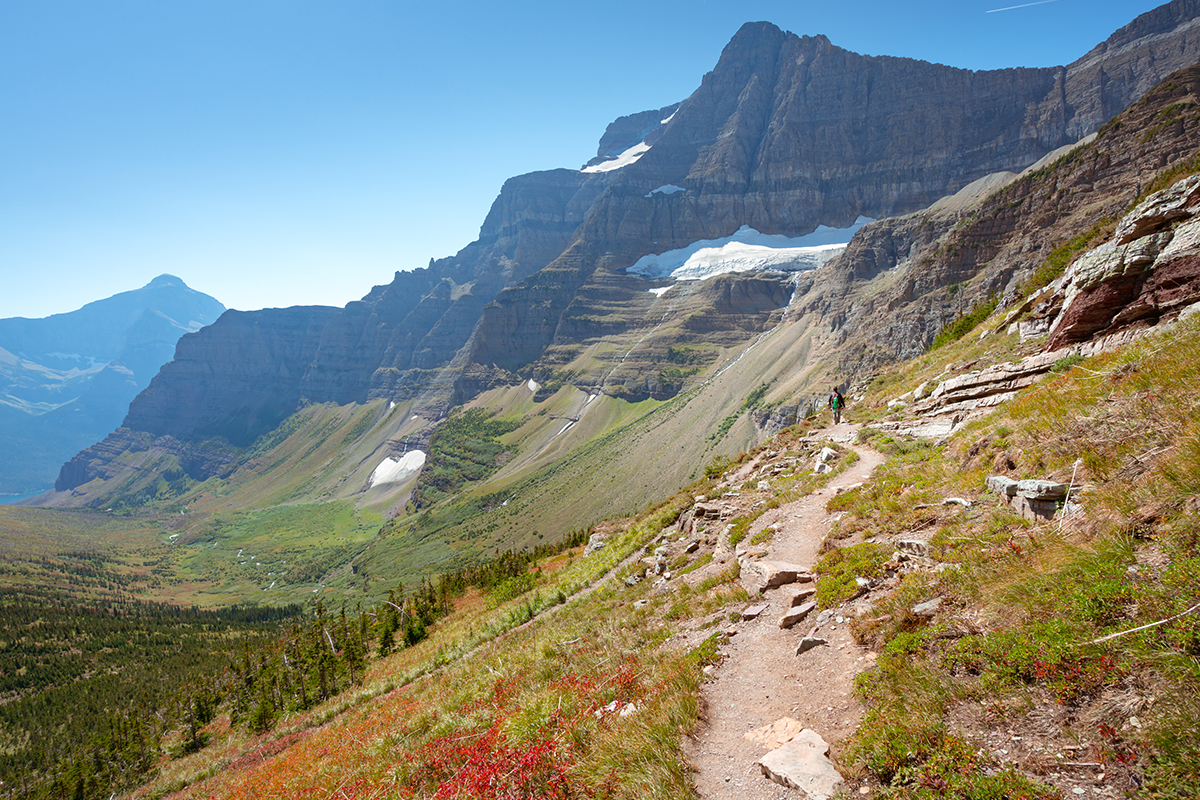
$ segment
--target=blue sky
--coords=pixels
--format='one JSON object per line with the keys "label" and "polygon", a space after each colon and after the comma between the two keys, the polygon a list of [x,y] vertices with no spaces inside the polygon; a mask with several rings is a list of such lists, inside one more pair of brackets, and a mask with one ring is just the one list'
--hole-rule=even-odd
{"label": "blue sky", "polygon": [[454,253],[473,238],[505,178],[534,170],[580,166],[593,155],[605,126],[618,116],[669,104],[690,95],[742,22],[765,19],[797,34],[825,34],[837,45],[866,54],[906,56],[973,69],[1066,64],[1157,3],[1108,0],[877,2],[721,0],[618,0],[585,6],[556,2],[414,2],[202,0],[74,2],[9,0],[0,4],[0,316],[45,317],[139,285],[166,271],[237,309],[316,303],[342,306],[402,271]]}

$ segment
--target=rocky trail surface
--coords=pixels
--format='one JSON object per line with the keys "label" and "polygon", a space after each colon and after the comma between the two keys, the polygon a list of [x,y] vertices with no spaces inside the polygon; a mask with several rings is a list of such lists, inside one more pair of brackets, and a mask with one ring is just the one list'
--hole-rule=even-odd
{"label": "rocky trail surface", "polygon": [[[829,613],[812,615],[789,628],[780,627],[780,618],[791,609],[793,594],[812,584],[792,584],[769,589],[749,602],[751,613],[766,605],[755,617],[731,625],[722,647],[722,661],[703,688],[704,718],[688,745],[696,787],[702,798],[750,800],[797,797],[801,793],[766,778],[758,761],[802,729],[811,729],[835,746],[855,730],[863,711],[851,693],[855,676],[873,661],[874,653],[853,643],[847,619]],[[777,528],[763,559],[810,568],[816,562],[820,546],[834,520],[824,507],[836,492],[863,482],[884,459],[878,452],[855,446],[859,459],[820,490],[769,512],[756,521],[752,533],[772,524]],[[830,430],[834,437],[849,444],[855,437],[856,427],[843,423]],[[828,642],[796,655],[800,640],[813,633]],[[761,731],[787,717],[799,724],[783,730]],[[757,731],[754,742],[745,735]]]}

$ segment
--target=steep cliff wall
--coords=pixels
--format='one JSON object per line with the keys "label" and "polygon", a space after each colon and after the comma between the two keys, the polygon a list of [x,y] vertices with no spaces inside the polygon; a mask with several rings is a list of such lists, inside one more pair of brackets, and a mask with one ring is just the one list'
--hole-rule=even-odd
{"label": "steep cliff wall", "polygon": [[[548,347],[561,346],[580,329],[567,318],[605,316],[587,300],[639,257],[729,235],[745,224],[765,233],[804,235],[822,224],[844,228],[860,216],[879,218],[912,212],[992,172],[1020,171],[1049,152],[1090,132],[1172,71],[1200,59],[1196,0],[1179,0],[1137,19],[1071,66],[974,72],[902,58],[862,56],[835,46],[824,36],[796,36],[763,22],[743,25],[695,93],[682,103],[641,159],[617,171],[560,262],[501,294],[485,310],[471,354],[476,362],[515,371],[532,362]],[[929,338],[922,327],[896,332],[909,347],[922,348]],[[647,288],[646,282],[630,277],[630,288]],[[683,191],[655,192],[666,185]]]}
{"label": "steep cliff wall", "polygon": [[[1105,241],[1138,195],[1152,186],[1157,176],[1186,168],[1200,148],[1200,64],[1177,72],[1104,127],[1094,141],[996,191],[976,207],[963,211],[930,211],[881,221],[863,229],[845,252],[826,266],[826,278],[797,301],[792,313],[811,316],[826,332],[830,358],[851,375],[922,353],[944,325],[989,296],[1005,306],[1022,299],[1035,272],[1052,258],[1062,269],[1073,254]],[[1137,297],[1144,283],[1160,295],[1164,272],[1152,280],[1141,274],[1125,292],[1113,292],[1114,282],[1104,284],[1113,298],[1095,300],[1088,313],[1096,316],[1095,331],[1109,327],[1120,310],[1112,308],[1117,296]],[[1061,246],[1079,236],[1077,247]]]}

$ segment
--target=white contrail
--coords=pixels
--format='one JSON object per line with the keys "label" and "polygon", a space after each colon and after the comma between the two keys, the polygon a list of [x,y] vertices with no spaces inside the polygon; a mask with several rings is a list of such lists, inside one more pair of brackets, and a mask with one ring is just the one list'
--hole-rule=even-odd
{"label": "white contrail", "polygon": [[1055,2],[1058,0],[1038,0],[1038,2],[1034,2],[1008,7],[989,10],[984,13],[994,13],[1030,7]]}

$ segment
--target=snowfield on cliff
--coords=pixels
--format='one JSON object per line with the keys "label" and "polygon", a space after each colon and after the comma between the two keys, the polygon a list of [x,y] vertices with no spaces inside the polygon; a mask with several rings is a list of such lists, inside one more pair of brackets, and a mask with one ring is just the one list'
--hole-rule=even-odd
{"label": "snowfield on cliff", "polygon": [[721,274],[769,269],[797,272],[817,269],[843,250],[860,228],[874,220],[861,216],[848,228],[833,228],[822,225],[811,233],[800,237],[763,234],[745,224],[731,236],[713,240],[700,240],[684,248],[643,256],[627,272],[653,279],[704,280]]}

